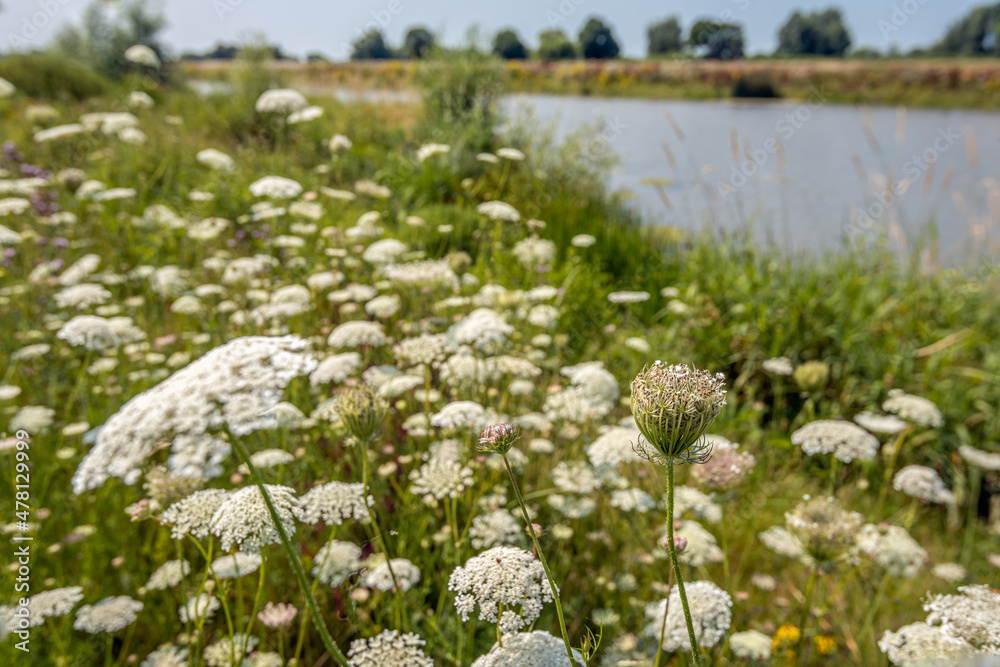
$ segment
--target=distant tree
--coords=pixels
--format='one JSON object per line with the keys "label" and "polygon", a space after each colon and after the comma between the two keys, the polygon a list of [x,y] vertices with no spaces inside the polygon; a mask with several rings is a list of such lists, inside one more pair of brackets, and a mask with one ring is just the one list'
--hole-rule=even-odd
{"label": "distant tree", "polygon": [[883,57],[883,55],[877,48],[871,47],[859,47],[861,48],[852,49],[849,54],[851,58],[864,59],[878,59]]}
{"label": "distant tree", "polygon": [[421,59],[427,56],[433,48],[435,44],[435,39],[433,34],[426,29],[421,27],[414,27],[409,30],[404,38],[403,52],[406,57],[417,59]]}
{"label": "distant tree", "polygon": [[701,50],[701,54],[704,58],[724,60],[742,58],[744,53],[744,39],[741,25],[707,20],[700,20],[692,27],[688,40],[690,46]]}
{"label": "distant tree", "polygon": [[320,52],[308,52],[306,55],[306,63],[323,63],[330,62],[329,58]]}
{"label": "distant tree", "polygon": [[805,14],[795,11],[780,29],[778,35],[779,40],[778,53],[786,55],[802,55],[843,56],[850,47],[851,39],[839,9],[832,8],[824,11]]}
{"label": "distant tree", "polygon": [[387,59],[392,58],[393,54],[386,44],[381,31],[373,28],[357,39],[353,44],[353,51],[351,55],[351,60],[360,60]]}
{"label": "distant tree", "polygon": [[528,55],[528,50],[522,42],[516,32],[510,29],[506,29],[496,34],[493,42],[492,53],[503,59],[510,60],[525,59]]}
{"label": "distant tree", "polygon": [[669,17],[650,26],[647,31],[648,39],[648,52],[649,56],[676,52],[683,49],[682,29],[678,17]]}
{"label": "distant tree", "polygon": [[128,0],[113,6],[103,0],[95,0],[85,10],[80,25],[69,25],[55,35],[54,46],[56,51],[85,64],[97,71],[113,78],[118,78],[130,69],[130,64],[124,59],[124,53],[131,45],[142,44],[152,48],[160,59],[164,61],[164,49],[159,40],[159,35],[167,23],[162,14],[150,8],[146,0]]}
{"label": "distant tree", "polygon": [[986,5],[975,8],[967,15],[950,26],[941,41],[936,44],[933,49],[936,53],[947,55],[978,55],[998,52],[996,35],[1000,18],[1000,5]]}
{"label": "distant tree", "polygon": [[577,51],[575,46],[569,39],[563,31],[558,29],[552,29],[540,33],[539,38],[540,43],[537,53],[539,59],[547,61],[558,60],[573,59],[577,57]]}
{"label": "distant tree", "polygon": [[619,47],[612,34],[611,28],[598,18],[590,18],[579,34],[580,49],[584,57],[588,59],[609,59],[616,58],[619,53]]}

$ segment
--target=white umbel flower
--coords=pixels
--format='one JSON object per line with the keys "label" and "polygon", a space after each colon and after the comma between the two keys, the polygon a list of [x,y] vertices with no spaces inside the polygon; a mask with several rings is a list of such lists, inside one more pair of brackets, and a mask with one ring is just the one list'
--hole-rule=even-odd
{"label": "white umbel flower", "polygon": [[261,94],[257,100],[255,106],[256,111],[262,113],[290,114],[308,107],[307,99],[299,92],[293,89],[271,89]]}
{"label": "white umbel flower", "polygon": [[518,222],[521,218],[520,213],[512,206],[506,202],[494,200],[479,204],[476,209],[479,213],[492,220],[499,221]]}
{"label": "white umbel flower", "polygon": [[368,520],[368,516],[365,503],[371,507],[374,503],[373,496],[365,494],[362,483],[347,483],[335,481],[314,487],[300,498],[295,511],[296,518],[303,523],[316,524],[321,522],[327,525],[340,525],[346,520],[352,519],[360,521]]}
{"label": "white umbel flower", "polygon": [[952,636],[942,627],[920,622],[904,626],[895,631],[886,631],[878,643],[880,650],[886,654],[891,663],[900,667],[948,667],[958,664],[964,658],[970,657],[976,653],[971,645],[959,638]]}
{"label": "white umbel flower", "polygon": [[116,632],[126,627],[135,621],[138,613],[143,607],[143,603],[126,596],[107,597],[95,605],[84,605],[77,612],[73,628],[94,634],[101,632]]}
{"label": "white umbel flower", "polygon": [[766,661],[770,659],[772,642],[771,637],[757,630],[749,630],[732,634],[729,639],[729,646],[735,657],[750,661]]}
{"label": "white umbel flower", "polygon": [[319,549],[313,561],[312,575],[322,583],[334,587],[338,586],[352,574],[361,568],[360,559],[362,551],[360,547],[350,542],[332,540]]}
{"label": "white umbel flower", "polygon": [[229,496],[231,492],[221,489],[204,489],[195,492],[170,506],[161,516],[162,521],[172,526],[172,538],[177,539],[182,539],[189,534],[196,539],[202,539],[209,534],[211,520],[216,511]]}
{"label": "white umbel flower", "polygon": [[409,492],[421,498],[426,505],[434,507],[444,498],[458,498],[465,490],[471,486],[474,475],[472,469],[456,461],[445,458],[435,457],[416,470],[412,471],[409,476],[412,481]]}
{"label": "white umbel flower", "polygon": [[[279,535],[259,488],[255,485],[245,487],[231,494],[218,508],[212,518],[209,527],[212,533],[220,538],[222,551],[228,551],[234,546],[248,554],[258,554],[262,546],[280,542]],[[289,536],[295,532],[294,511],[298,503],[291,488],[278,485],[265,485],[285,531]]]}
{"label": "white umbel flower", "polygon": [[331,383],[336,384],[342,383],[359,369],[361,365],[361,355],[355,351],[332,355],[320,361],[317,367],[310,375],[310,383],[314,386]]}
{"label": "white umbel flower", "polygon": [[873,459],[877,453],[880,444],[877,438],[853,423],[841,420],[819,420],[808,423],[791,434],[791,442],[802,448],[803,452],[809,455],[833,453],[838,460],[848,463],[856,459],[867,461]]}
{"label": "white umbel flower", "polygon": [[448,588],[456,593],[455,607],[465,622],[478,604],[480,620],[490,623],[499,623],[501,632],[514,632],[534,622],[540,614],[544,603],[553,601],[553,594],[540,563],[531,552],[511,547],[496,547],[469,559],[464,566],[455,568],[449,580]]}
{"label": "white umbel flower", "polygon": [[161,64],[160,60],[155,51],[147,45],[137,44],[128,48],[124,53],[124,57],[128,62],[152,68],[159,68]]}
{"label": "white umbel flower", "polygon": [[[695,638],[700,648],[712,648],[724,637],[730,626],[732,618],[731,608],[732,600],[729,594],[711,582],[705,581],[696,581],[686,585],[685,590],[689,605],[693,623]],[[674,587],[671,591],[669,599],[647,605],[646,615],[650,622],[646,625],[645,634],[655,639],[659,639],[666,612],[666,625],[663,634],[663,649],[669,651],[681,650],[691,652],[690,643],[678,588]]]}
{"label": "white umbel flower", "polygon": [[379,347],[386,344],[387,340],[380,323],[361,320],[345,322],[336,327],[329,335],[327,343],[331,348],[339,349],[360,347],[364,345]]}
{"label": "white umbel flower", "polygon": [[233,170],[236,162],[228,154],[213,148],[209,148],[199,151],[196,155],[196,159],[198,163],[217,171],[224,171],[229,172]]}
{"label": "white umbel flower", "polygon": [[[538,630],[532,632],[509,634],[502,637],[503,645],[495,644],[490,651],[473,662],[471,667],[565,667],[569,664],[563,640],[544,631]],[[573,649],[575,665],[583,666],[585,664],[579,651]]]}
{"label": "white umbel flower", "polygon": [[943,416],[936,404],[925,398],[912,395],[898,389],[894,389],[889,391],[889,398],[881,405],[884,411],[897,415],[901,418],[913,423],[930,428],[937,428],[943,426]]}
{"label": "white umbel flower", "polygon": [[63,616],[69,613],[77,603],[83,599],[82,588],[78,586],[74,586],[44,591],[36,594],[28,599],[28,627],[34,627],[42,624],[46,618]]}
{"label": "white umbel flower", "polygon": [[78,315],[64,324],[57,333],[57,337],[76,347],[82,347],[87,350],[98,351],[118,347],[119,340],[110,321],[102,317],[90,315]]}
{"label": "white umbel flower", "polygon": [[954,493],[948,489],[936,471],[929,467],[917,465],[908,465],[897,472],[893,478],[893,485],[894,489],[914,498],[930,503],[947,504],[954,502]]}
{"label": "white umbel flower", "polygon": [[367,639],[360,639],[353,641],[347,655],[349,667],[434,667],[434,661],[425,655],[423,648],[425,641],[413,633],[401,634],[395,630],[387,630],[374,637]]}
{"label": "white umbel flower", "polygon": [[421,577],[421,573],[418,567],[408,560],[403,558],[393,558],[391,562],[391,570],[384,560],[366,571],[361,579],[361,585],[367,587],[387,592],[393,590],[393,574],[401,591],[405,592],[418,583]]}
{"label": "white umbel flower", "polygon": [[256,197],[268,197],[278,199],[288,199],[296,197],[303,192],[302,186],[298,182],[288,178],[270,175],[257,180],[249,186],[249,190],[252,195]]}
{"label": "white umbel flower", "polygon": [[121,477],[128,485],[137,481],[147,458],[170,436],[179,433],[190,437],[182,443],[197,448],[215,448],[215,441],[207,436],[208,431],[226,425],[238,435],[276,426],[276,417],[269,411],[280,401],[283,389],[293,378],[314,371],[316,362],[306,351],[306,341],[294,336],[280,337],[249,337],[236,339],[211,351],[153,388],[133,398],[107,421],[97,435],[97,442],[81,463],[73,479],[74,493],[98,487],[110,477]]}

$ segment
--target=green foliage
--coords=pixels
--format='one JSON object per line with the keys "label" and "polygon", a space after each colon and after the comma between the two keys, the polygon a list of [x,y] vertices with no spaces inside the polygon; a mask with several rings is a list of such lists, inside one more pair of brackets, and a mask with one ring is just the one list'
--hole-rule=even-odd
{"label": "green foliage", "polygon": [[576,47],[569,39],[563,31],[558,29],[550,29],[539,34],[539,47],[537,51],[537,56],[540,60],[549,61],[574,59],[578,56]]}
{"label": "green foliage", "polygon": [[[1000,19],[1000,4],[995,5],[985,5],[975,8],[967,15],[950,26],[941,41],[932,48],[936,54],[973,56],[1000,51],[996,37],[996,30],[997,24]],[[992,37],[993,43],[988,45],[987,39]]]}
{"label": "green foliage", "polygon": [[735,98],[776,98],[781,97],[776,84],[771,77],[765,74],[760,74],[752,73],[750,74],[740,75],[733,84],[731,96]]}
{"label": "green foliage", "polygon": [[372,29],[361,36],[353,43],[352,48],[351,60],[364,60],[389,59],[393,57],[392,51],[387,45],[381,31],[377,29]]}
{"label": "green foliage", "polygon": [[581,52],[586,59],[611,59],[617,57],[620,49],[612,33],[611,28],[598,18],[590,18],[579,34],[579,43]]}
{"label": "green foliage", "polygon": [[403,53],[406,57],[414,59],[422,59],[427,57],[435,46],[435,37],[431,32],[422,27],[414,27],[409,30],[405,37],[403,47]]}
{"label": "green foliage", "polygon": [[741,25],[710,20],[699,20],[691,29],[688,41],[689,45],[701,50],[704,58],[725,60],[742,58],[744,53],[744,39]]}
{"label": "green foliage", "polygon": [[53,47],[59,53],[87,65],[94,70],[113,79],[118,79],[128,72],[135,70],[136,66],[125,60],[124,53],[131,46],[139,44],[150,46],[163,61],[163,48],[159,41],[159,34],[166,25],[166,20],[162,13],[152,8],[147,0],[124,0],[119,4],[112,4],[99,0],[94,0],[85,10],[80,25],[64,27],[55,37]]}
{"label": "green foliage", "polygon": [[497,121],[496,104],[506,88],[506,76],[500,61],[471,47],[447,59],[432,61],[418,73],[418,84],[421,89],[423,104],[423,123],[432,137],[445,136],[454,137],[458,129],[460,145],[479,151],[489,150],[492,145],[495,125]]}
{"label": "green foliage", "polygon": [[851,39],[839,9],[831,8],[826,10],[804,14],[797,11],[793,13],[779,31],[778,36],[779,40],[778,53],[785,55],[843,56],[850,47]]}
{"label": "green foliage", "polygon": [[39,99],[56,100],[67,99],[82,100],[106,94],[112,85],[108,79],[92,70],[82,63],[54,53],[35,53],[7,55],[0,60],[0,77],[9,81],[25,94]]}
{"label": "green foliage", "polygon": [[492,49],[492,53],[497,56],[506,60],[522,60],[528,58],[528,50],[525,46],[516,32],[510,29],[499,31],[494,38]]}
{"label": "green foliage", "polygon": [[647,31],[648,43],[647,53],[651,56],[677,52],[681,51],[684,45],[682,35],[682,30],[679,20],[675,15],[649,26]]}

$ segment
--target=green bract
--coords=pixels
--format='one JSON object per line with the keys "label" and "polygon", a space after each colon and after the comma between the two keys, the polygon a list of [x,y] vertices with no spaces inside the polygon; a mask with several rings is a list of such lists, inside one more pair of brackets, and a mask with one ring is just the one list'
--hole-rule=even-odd
{"label": "green bract", "polygon": [[638,428],[652,449],[644,448],[648,458],[662,462],[704,461],[710,453],[710,445],[695,446],[717,417],[725,403],[726,393],[723,374],[713,374],[684,365],[665,365],[658,361],[640,371],[631,384],[631,410]]}

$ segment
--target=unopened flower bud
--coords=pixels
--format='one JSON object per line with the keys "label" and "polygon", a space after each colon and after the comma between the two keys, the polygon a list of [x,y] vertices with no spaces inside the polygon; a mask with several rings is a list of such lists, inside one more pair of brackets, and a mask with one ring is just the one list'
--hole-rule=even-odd
{"label": "unopened flower bud", "polygon": [[508,423],[503,423],[489,426],[482,432],[479,442],[478,449],[481,451],[497,453],[503,455],[507,453],[516,441],[521,437],[516,427]]}
{"label": "unopened flower bud", "polygon": [[718,416],[726,402],[724,376],[682,365],[667,366],[658,361],[640,371],[631,384],[631,410],[638,428],[652,449],[647,455],[663,463],[692,460],[705,460],[709,452],[702,452],[704,448],[695,446]]}
{"label": "unopened flower bud", "polygon": [[342,420],[352,435],[363,443],[368,443],[378,434],[388,408],[386,402],[380,397],[367,385],[360,385],[349,389],[342,394],[339,403],[339,413]]}

